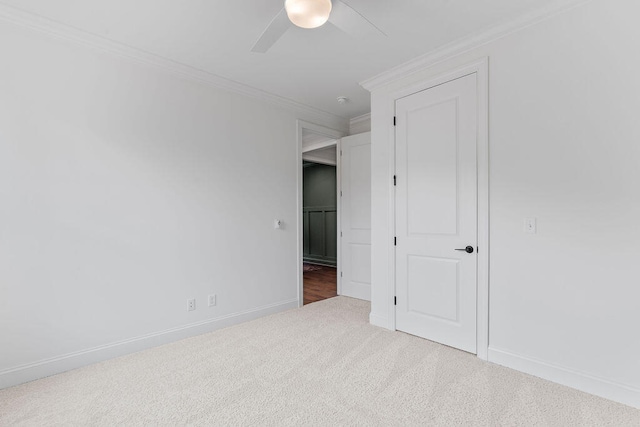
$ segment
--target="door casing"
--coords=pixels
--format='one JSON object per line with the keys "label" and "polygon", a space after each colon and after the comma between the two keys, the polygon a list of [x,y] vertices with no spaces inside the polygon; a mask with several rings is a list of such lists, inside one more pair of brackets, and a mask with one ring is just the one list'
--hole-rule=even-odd
{"label": "door casing", "polygon": [[[336,172],[336,182],[338,195],[341,187],[340,167],[341,167],[339,152],[340,152],[340,140],[346,133],[299,119],[298,118],[297,123],[297,225],[297,258],[298,306],[302,307],[304,302],[303,257],[303,201],[303,171],[302,167],[303,159],[303,149],[302,145],[303,139],[303,128],[336,140],[337,157]],[[341,205],[340,197],[337,197],[337,257],[337,271],[341,270],[341,259],[339,234],[341,227],[340,221]],[[341,282],[338,274],[337,281],[337,289],[339,295],[341,288]]]}

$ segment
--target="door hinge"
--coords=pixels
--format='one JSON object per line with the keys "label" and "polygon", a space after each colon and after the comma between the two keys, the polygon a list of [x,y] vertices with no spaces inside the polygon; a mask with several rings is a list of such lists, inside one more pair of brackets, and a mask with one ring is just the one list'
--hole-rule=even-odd
{"label": "door hinge", "polygon": [[394,296],[394,305],[397,305],[397,297]]}
{"label": "door hinge", "polygon": [[340,277],[343,277],[343,272],[340,272]]}
{"label": "door hinge", "polygon": [[340,156],[344,155],[343,154],[342,150],[340,150]]}
{"label": "door hinge", "polygon": [[340,237],[343,237],[343,233],[342,230],[340,233]]}
{"label": "door hinge", "polygon": [[394,116],[393,121],[393,125],[396,126],[396,116]]}
{"label": "door hinge", "polygon": [[342,189],[340,192],[340,195],[342,198],[343,194]]}
{"label": "door hinge", "polygon": [[393,183],[395,187],[397,184],[397,178],[395,174],[393,177]]}
{"label": "door hinge", "polygon": [[397,246],[397,237],[394,237],[394,246]]}

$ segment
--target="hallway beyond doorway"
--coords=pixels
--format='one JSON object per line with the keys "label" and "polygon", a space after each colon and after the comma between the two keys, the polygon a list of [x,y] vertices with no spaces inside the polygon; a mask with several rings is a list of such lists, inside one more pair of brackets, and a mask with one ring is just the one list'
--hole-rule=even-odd
{"label": "hallway beyond doorway", "polygon": [[304,305],[323,300],[337,296],[337,272],[336,268],[327,266],[304,263],[303,273],[304,287]]}

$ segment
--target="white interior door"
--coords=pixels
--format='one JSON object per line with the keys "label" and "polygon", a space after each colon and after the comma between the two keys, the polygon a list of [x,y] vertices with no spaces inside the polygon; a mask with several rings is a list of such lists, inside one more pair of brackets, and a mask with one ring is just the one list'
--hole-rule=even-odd
{"label": "white interior door", "polygon": [[476,74],[472,74],[398,100],[396,104],[396,237],[396,325],[397,329],[476,354],[477,268],[477,125],[478,117]]}
{"label": "white interior door", "polygon": [[371,133],[367,133],[341,138],[341,252],[340,275],[341,285],[340,294],[346,296],[367,300],[371,300]]}

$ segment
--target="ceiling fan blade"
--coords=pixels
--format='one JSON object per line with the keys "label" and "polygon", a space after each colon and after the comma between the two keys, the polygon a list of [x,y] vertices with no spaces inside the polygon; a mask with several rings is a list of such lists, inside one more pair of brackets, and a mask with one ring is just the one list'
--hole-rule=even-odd
{"label": "ceiling fan blade", "polygon": [[258,53],[266,53],[276,41],[290,28],[291,24],[284,7],[275,17],[252,48],[251,51]]}
{"label": "ceiling fan blade", "polygon": [[333,5],[329,21],[330,22],[337,27],[348,34],[359,37],[379,35],[387,36],[386,34],[363,16],[355,10],[345,3],[339,0],[333,0]]}

